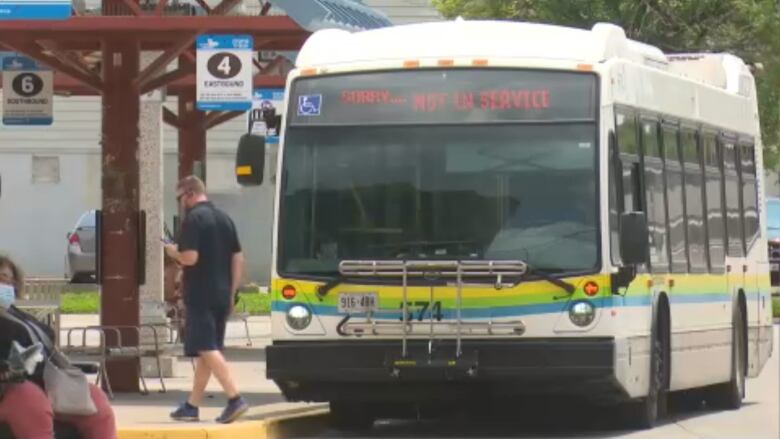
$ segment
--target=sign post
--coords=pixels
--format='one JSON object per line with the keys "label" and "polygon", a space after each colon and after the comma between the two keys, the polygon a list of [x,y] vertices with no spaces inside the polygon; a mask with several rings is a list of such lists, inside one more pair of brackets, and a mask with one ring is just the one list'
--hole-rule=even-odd
{"label": "sign post", "polygon": [[0,0],[0,20],[63,20],[71,17],[72,0]]}
{"label": "sign post", "polygon": [[3,70],[3,125],[51,125],[53,121],[53,72],[40,69],[35,61],[26,57],[13,56],[3,58],[2,66]]}
{"label": "sign post", "polygon": [[197,40],[197,108],[202,111],[246,111],[251,109],[252,105],[253,65],[252,61],[253,47],[252,37],[247,35],[201,35]]}

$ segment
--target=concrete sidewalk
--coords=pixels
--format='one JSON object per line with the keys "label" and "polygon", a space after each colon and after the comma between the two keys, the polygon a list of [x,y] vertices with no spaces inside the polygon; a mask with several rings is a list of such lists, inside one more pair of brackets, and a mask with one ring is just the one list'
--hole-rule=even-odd
{"label": "concrete sidewalk", "polygon": [[[276,385],[265,378],[265,346],[270,343],[270,319],[266,317],[252,317],[249,324],[253,347],[247,347],[244,325],[240,322],[230,322],[227,329],[225,354],[242,394],[252,407],[247,415],[236,423],[226,426],[215,423],[214,419],[220,414],[226,402],[219,385],[212,377],[200,413],[201,422],[183,424],[169,419],[169,413],[188,396],[192,381],[193,373],[191,362],[185,358],[178,358],[174,368],[175,378],[165,378],[167,393],[161,393],[159,378],[146,378],[149,389],[147,396],[136,393],[115,394],[112,403],[120,432],[119,439],[138,438],[201,438],[228,437],[232,439],[268,437],[269,421],[273,423],[291,416],[322,415],[327,412],[325,405],[290,403],[285,402]],[[68,328],[98,324],[98,315],[65,315],[62,320],[63,338]]]}

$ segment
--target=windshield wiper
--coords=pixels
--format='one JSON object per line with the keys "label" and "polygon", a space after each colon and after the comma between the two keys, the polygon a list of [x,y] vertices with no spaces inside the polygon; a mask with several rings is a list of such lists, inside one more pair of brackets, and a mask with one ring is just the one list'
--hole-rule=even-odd
{"label": "windshield wiper", "polygon": [[[547,270],[539,268],[533,268],[529,266],[525,276],[532,275],[548,282],[562,289],[571,296],[577,288],[570,283],[555,277],[550,274],[551,270]],[[324,300],[325,296],[334,288],[340,284],[350,279],[350,278],[339,273],[329,278],[327,282],[317,287],[316,295],[320,301]]]}
{"label": "windshield wiper", "polygon": [[529,266],[526,275],[534,275],[554,285],[559,287],[564,290],[570,295],[572,295],[576,289],[576,287],[570,283],[560,279],[553,276],[548,272],[552,271],[538,268],[534,268]]}
{"label": "windshield wiper", "polygon": [[339,273],[333,276],[324,284],[318,286],[316,294],[319,300],[322,301],[329,292],[331,290],[349,278]]}

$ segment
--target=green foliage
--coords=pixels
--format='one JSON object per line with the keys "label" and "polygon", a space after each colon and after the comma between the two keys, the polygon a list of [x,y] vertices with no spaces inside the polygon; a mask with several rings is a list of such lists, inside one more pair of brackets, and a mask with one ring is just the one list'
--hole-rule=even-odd
{"label": "green foliage", "polygon": [[780,298],[773,298],[773,303],[772,301],[773,307],[773,316],[776,318],[780,318]]}
{"label": "green foliage", "polygon": [[269,294],[259,293],[241,293],[241,301],[236,308],[240,312],[244,310],[242,302],[246,304],[246,311],[253,315],[266,314],[270,313],[270,298]]}
{"label": "green foliage", "polygon": [[589,29],[596,22],[611,22],[624,28],[628,37],[657,46],[666,52],[730,52],[759,67],[755,72],[757,83],[766,168],[778,170],[780,163],[780,3],[776,0],[433,0],[435,4],[445,17],[505,19],[548,23]]}
{"label": "green foliage", "polygon": [[[95,292],[73,292],[63,294],[61,310],[62,314],[94,314],[98,313],[100,300],[99,293]],[[237,307],[237,311],[242,312],[246,311],[253,315],[266,314],[270,312],[270,298],[268,294],[252,292],[246,292],[241,294],[241,301]]]}

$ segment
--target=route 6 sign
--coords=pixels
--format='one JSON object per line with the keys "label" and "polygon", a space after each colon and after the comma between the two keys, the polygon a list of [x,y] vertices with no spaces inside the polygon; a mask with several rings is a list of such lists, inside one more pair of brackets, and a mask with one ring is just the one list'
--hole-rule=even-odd
{"label": "route 6 sign", "polygon": [[39,68],[34,60],[24,57],[13,56],[3,58],[3,125],[50,125],[53,121],[53,73]]}
{"label": "route 6 sign", "polygon": [[252,105],[253,77],[253,41],[251,36],[243,35],[201,35],[197,40],[197,109],[204,111],[245,111],[251,109]]}

